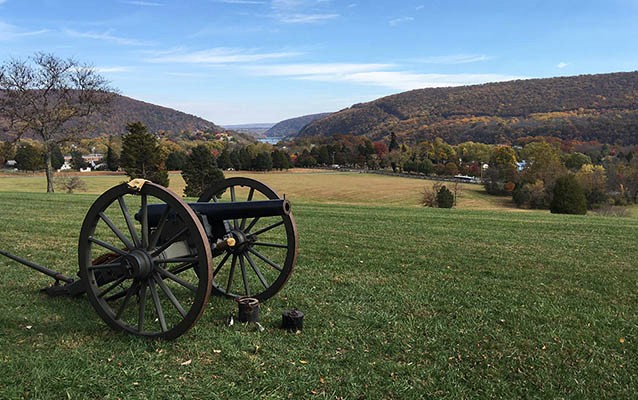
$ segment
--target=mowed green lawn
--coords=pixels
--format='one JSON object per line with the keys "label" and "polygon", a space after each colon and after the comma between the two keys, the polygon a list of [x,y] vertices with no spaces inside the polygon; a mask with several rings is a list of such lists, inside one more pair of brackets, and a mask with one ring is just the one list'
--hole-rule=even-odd
{"label": "mowed green lawn", "polygon": [[[296,270],[284,290],[260,308],[263,333],[251,325],[225,326],[226,316],[237,309],[232,302],[214,297],[196,327],[174,342],[152,341],[113,332],[99,319],[86,299],[48,298],[37,291],[51,279],[0,257],[0,398],[72,399],[255,398],[281,399],[294,398],[402,399],[419,398],[635,398],[638,385],[638,240],[637,218],[553,215],[547,212],[505,212],[469,188],[461,194],[473,206],[449,210],[419,208],[414,202],[425,182],[384,177],[295,173],[258,175],[292,201],[301,245]],[[96,194],[50,194],[14,191],[0,177],[0,248],[72,274],[77,268],[76,244],[82,220]],[[295,336],[279,329],[282,311],[296,306],[306,314],[303,331]]]}

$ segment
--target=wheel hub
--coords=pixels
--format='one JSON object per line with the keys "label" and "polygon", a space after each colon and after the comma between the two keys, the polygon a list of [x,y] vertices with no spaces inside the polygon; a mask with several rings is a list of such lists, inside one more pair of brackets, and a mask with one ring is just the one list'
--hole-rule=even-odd
{"label": "wheel hub", "polygon": [[230,233],[235,240],[235,245],[231,248],[231,252],[235,254],[240,254],[246,252],[251,245],[254,241],[254,236],[249,234],[249,235],[245,234],[242,230],[234,230]]}
{"label": "wheel hub", "polygon": [[154,264],[150,254],[146,251],[139,249],[137,249],[132,251],[127,255],[126,260],[127,262],[133,277],[140,279],[147,278],[153,272],[154,268]]}

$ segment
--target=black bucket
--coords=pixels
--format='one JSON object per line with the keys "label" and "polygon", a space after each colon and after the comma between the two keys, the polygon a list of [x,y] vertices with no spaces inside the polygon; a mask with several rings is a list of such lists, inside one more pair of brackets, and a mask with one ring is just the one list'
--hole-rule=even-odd
{"label": "black bucket", "polygon": [[303,327],[303,322],[304,314],[298,310],[295,309],[291,310],[287,310],[282,313],[282,328],[292,332],[301,331]]}
{"label": "black bucket", "polygon": [[249,297],[241,297],[236,300],[239,308],[238,317],[239,322],[258,322],[259,318],[259,302],[257,299]]}

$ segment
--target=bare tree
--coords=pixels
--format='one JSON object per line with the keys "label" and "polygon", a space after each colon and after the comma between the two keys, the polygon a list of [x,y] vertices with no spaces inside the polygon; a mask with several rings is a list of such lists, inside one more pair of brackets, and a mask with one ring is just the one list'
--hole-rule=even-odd
{"label": "bare tree", "polygon": [[54,192],[51,152],[55,146],[83,136],[89,128],[89,116],[95,113],[105,111],[116,93],[107,80],[98,74],[94,68],[71,59],[61,59],[51,54],[38,53],[27,59],[12,59],[0,65],[0,119],[4,119],[5,128],[16,140],[25,135],[31,135],[42,140],[44,145],[47,185],[47,192]]}

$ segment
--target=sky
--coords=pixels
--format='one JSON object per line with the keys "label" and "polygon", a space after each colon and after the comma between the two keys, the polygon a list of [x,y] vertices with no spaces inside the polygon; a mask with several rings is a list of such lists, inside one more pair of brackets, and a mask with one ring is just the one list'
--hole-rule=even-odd
{"label": "sky", "polygon": [[638,0],[368,0],[0,0],[0,62],[29,57],[40,51],[90,64],[123,95],[193,114],[220,125],[270,123],[309,114],[334,111],[392,94],[420,88],[465,85],[511,80],[638,70]]}

